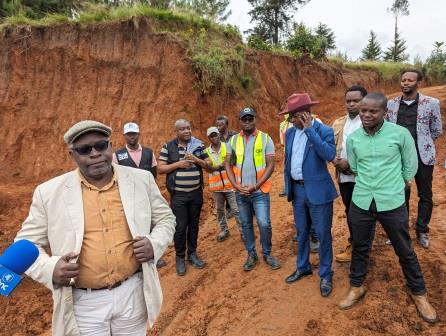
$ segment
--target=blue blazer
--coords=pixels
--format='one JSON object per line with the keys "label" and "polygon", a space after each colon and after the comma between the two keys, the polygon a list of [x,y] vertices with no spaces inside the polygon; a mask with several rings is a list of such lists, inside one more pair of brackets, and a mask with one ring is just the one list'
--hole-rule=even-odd
{"label": "blue blazer", "polygon": [[[302,167],[304,186],[307,198],[310,203],[316,205],[322,205],[333,201],[338,195],[332,179],[327,168],[327,161],[334,160],[336,153],[336,149],[333,129],[315,120],[312,127],[304,130],[308,138],[306,145]],[[285,178],[288,188],[288,201],[293,201],[294,197],[293,193],[291,173],[291,163],[292,149],[296,128],[292,127],[287,130],[285,138],[285,166],[284,170]]]}

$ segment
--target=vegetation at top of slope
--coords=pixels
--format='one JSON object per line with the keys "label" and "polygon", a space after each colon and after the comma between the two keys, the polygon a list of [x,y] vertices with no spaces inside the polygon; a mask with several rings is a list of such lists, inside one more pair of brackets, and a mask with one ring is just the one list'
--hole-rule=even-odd
{"label": "vegetation at top of slope", "polygon": [[179,9],[162,9],[143,4],[138,4],[130,6],[124,6],[111,7],[101,4],[86,3],[81,10],[74,12],[70,15],[61,13],[48,13],[41,18],[32,18],[24,12],[20,12],[15,15],[3,17],[0,21],[0,28],[4,28],[10,26],[24,25],[35,26],[49,26],[61,23],[78,23],[85,24],[125,20],[136,17],[148,17],[156,20],[160,29],[183,31],[190,28],[197,29],[203,28],[212,30],[223,33],[227,37],[241,39],[240,33],[236,27],[229,25],[219,24],[198,15],[192,11]]}

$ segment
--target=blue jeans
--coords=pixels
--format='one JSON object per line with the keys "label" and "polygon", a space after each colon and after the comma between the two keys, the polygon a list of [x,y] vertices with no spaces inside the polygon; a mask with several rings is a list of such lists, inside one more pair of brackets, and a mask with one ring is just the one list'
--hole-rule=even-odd
{"label": "blue jeans", "polygon": [[332,266],[333,255],[332,246],[332,237],[331,233],[333,210],[333,202],[321,205],[315,205],[308,202],[303,184],[292,184],[294,199],[294,217],[296,228],[298,232],[298,253],[296,263],[296,269],[300,272],[311,270],[311,265],[309,259],[310,248],[309,239],[311,226],[315,230],[320,243],[319,250],[319,274],[321,279],[331,280],[333,275]]}
{"label": "blue jeans", "polygon": [[244,196],[237,192],[236,195],[236,199],[239,210],[239,215],[245,240],[245,248],[250,255],[256,254],[255,243],[255,236],[253,226],[253,216],[256,215],[256,220],[260,233],[260,239],[262,250],[264,256],[270,255],[272,247],[272,230],[270,218],[270,197],[268,193],[264,193],[260,191],[257,191],[248,196]]}

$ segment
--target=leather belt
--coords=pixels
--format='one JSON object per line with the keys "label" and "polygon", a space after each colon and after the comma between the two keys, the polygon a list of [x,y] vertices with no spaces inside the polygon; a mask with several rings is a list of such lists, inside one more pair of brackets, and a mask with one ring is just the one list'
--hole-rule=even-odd
{"label": "leather belt", "polygon": [[142,270],[140,267],[135,273],[128,277],[122,280],[115,283],[115,284],[99,288],[79,288],[75,287],[76,289],[96,291],[99,290],[104,290],[106,289],[111,290],[120,286],[126,281],[132,277],[133,276],[143,271]]}
{"label": "leather belt", "polygon": [[292,183],[294,183],[300,185],[304,185],[304,180],[296,180],[292,179]]}

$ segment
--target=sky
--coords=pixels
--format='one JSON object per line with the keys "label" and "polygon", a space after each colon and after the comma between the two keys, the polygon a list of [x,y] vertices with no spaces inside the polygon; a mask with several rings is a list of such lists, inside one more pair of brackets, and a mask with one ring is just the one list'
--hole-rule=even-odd
{"label": "sky", "polygon": [[[342,53],[347,52],[348,57],[354,60],[359,58],[362,50],[367,44],[371,29],[375,32],[383,50],[387,49],[391,42],[393,36],[394,24],[393,16],[385,10],[392,5],[393,0],[311,0],[308,4],[298,10],[294,17],[294,21],[301,22],[311,27],[315,27],[320,22],[327,24],[335,33],[337,47]],[[399,25],[402,36],[407,42],[407,51],[410,55],[409,61],[412,62],[415,56],[419,56],[423,61],[427,58],[432,50],[434,41],[446,41],[446,0],[410,0],[410,15],[399,19]],[[247,0],[231,0],[231,7],[232,13],[227,22],[238,26],[242,32],[252,27],[248,13],[251,8]]]}

